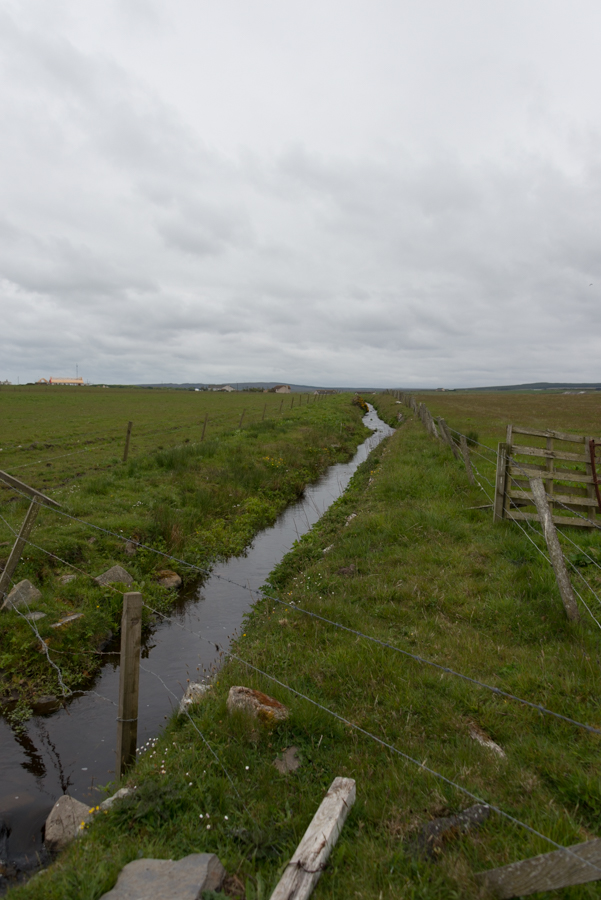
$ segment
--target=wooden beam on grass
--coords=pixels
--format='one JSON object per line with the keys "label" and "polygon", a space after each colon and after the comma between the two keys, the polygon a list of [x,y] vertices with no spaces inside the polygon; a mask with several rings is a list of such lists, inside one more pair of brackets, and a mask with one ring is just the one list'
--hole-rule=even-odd
{"label": "wooden beam on grass", "polygon": [[477,881],[485,886],[499,900],[525,896],[536,892],[556,890],[601,879],[601,839],[596,839],[571,846],[568,853],[564,849],[551,852],[514,863],[495,869],[479,873],[475,876]]}
{"label": "wooden beam on grass", "polygon": [[580,618],[574,593],[564,560],[563,553],[560,546],[544,486],[542,478],[530,478],[531,489],[549,552],[550,557],[565,610],[570,621],[576,621]]}
{"label": "wooden beam on grass", "polygon": [[307,900],[319,879],[356,797],[356,784],[353,779],[336,777],[330,787],[272,895],[270,900]]}

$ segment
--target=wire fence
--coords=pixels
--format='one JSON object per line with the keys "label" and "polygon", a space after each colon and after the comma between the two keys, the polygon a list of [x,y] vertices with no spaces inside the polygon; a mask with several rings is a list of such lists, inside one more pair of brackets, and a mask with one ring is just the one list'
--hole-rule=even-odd
{"label": "wire fence", "polygon": [[[322,711],[420,770],[445,783],[476,802],[484,804],[508,821],[576,859],[582,864],[582,858],[536,829],[505,811],[500,807],[484,800],[451,778],[412,756],[393,744],[297,689],[280,678],[244,659],[237,654],[183,625],[179,620],[160,611],[145,603],[146,608],[155,615],[179,627],[215,648],[221,653]],[[327,625],[400,654],[422,665],[432,667],[442,673],[456,677],[473,686],[485,689],[505,699],[509,699],[541,713],[594,734],[601,734],[601,729],[586,724],[488,684],[470,676],[408,651],[389,642],[328,618],[259,589],[258,593],[263,599],[283,605],[288,609],[311,617]],[[66,686],[59,666],[50,656],[50,649],[41,636],[35,622],[16,610],[27,623],[42,646],[49,664],[56,672],[64,700],[75,695],[91,694],[116,706],[115,702],[93,691],[72,691]],[[246,587],[231,579],[134,540],[136,546],[151,551],[161,557],[195,570],[204,575],[215,574],[219,578],[242,589]],[[132,539],[69,514],[65,511],[52,508],[52,512],[123,541]],[[241,798],[230,773],[186,709],[188,718],[223,771],[238,797]],[[28,540],[28,544],[89,578],[94,577],[72,564]],[[173,699],[179,700],[159,674],[140,663],[141,668],[156,678]],[[546,555],[519,522],[515,520],[525,535],[548,561]],[[494,488],[492,482],[474,466],[479,477]],[[592,868],[601,873],[601,868],[587,861]],[[4,517],[0,516],[5,524],[16,534]],[[530,524],[531,530],[539,537],[539,532]],[[477,453],[488,462],[493,462],[479,452]],[[481,485],[483,492],[492,501],[487,492]],[[478,445],[494,453],[493,449]],[[118,593],[124,593],[111,586]]]}

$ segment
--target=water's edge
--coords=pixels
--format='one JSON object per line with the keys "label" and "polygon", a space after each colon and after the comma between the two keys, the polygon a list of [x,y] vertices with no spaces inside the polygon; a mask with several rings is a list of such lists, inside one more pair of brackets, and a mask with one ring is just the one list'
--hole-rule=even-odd
{"label": "water's edge", "polygon": [[[317,483],[307,487],[301,500],[286,509],[273,526],[259,533],[246,554],[215,566],[210,577],[185,594],[171,614],[172,621],[159,622],[146,639],[142,652],[144,668],[140,673],[138,745],[157,734],[176,702],[152,672],[179,698],[188,680],[200,680],[204,672],[214,670],[222,661],[214,643],[226,648],[270,573],[301,535],[309,531],[332,503],[342,495],[356,469],[383,438],[393,433],[371,406],[362,421],[374,432],[358,448],[351,462],[333,465]],[[36,867],[43,861],[42,826],[57,797],[67,793],[90,805],[100,802],[97,787],[114,780],[119,657],[109,658],[94,685],[95,693],[77,697],[65,708],[49,714],[33,716],[21,734],[15,734],[4,719],[0,717],[0,863],[10,860],[13,868],[22,871]],[[203,641],[193,635],[191,631],[202,633]]]}

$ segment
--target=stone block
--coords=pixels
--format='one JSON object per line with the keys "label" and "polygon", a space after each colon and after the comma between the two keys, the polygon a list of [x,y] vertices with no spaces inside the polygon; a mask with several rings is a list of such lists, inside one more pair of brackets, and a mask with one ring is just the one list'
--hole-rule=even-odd
{"label": "stone block", "polygon": [[212,688],[212,684],[194,683],[188,684],[188,686],[180,702],[179,709],[179,714],[185,714],[193,704],[200,702]]}
{"label": "stone block", "polygon": [[216,854],[198,853],[189,855],[177,861],[170,860],[140,859],[132,861],[123,868],[113,889],[103,895],[99,900],[137,900],[142,897],[146,900],[164,900],[169,897],[175,900],[200,900],[204,891],[215,891],[219,889],[226,873]]}
{"label": "stone block", "polygon": [[227,707],[230,713],[240,710],[249,714],[267,724],[271,724],[277,721],[282,721],[288,718],[289,711],[283,704],[260,691],[242,686],[232,686],[228,694]]}
{"label": "stone block", "polygon": [[70,843],[82,830],[82,824],[90,820],[92,814],[88,806],[67,795],[63,795],[57,800],[48,817],[45,824],[45,834],[44,841],[47,848],[53,852],[58,852]]}
{"label": "stone block", "polygon": [[107,585],[113,583],[122,583],[128,585],[132,584],[134,580],[132,576],[122,567],[119,565],[115,565],[105,572],[93,579],[100,585]]}
{"label": "stone block", "polygon": [[35,602],[42,597],[41,593],[29,580],[25,579],[16,584],[9,593],[3,603],[3,608],[10,608],[17,609]]}

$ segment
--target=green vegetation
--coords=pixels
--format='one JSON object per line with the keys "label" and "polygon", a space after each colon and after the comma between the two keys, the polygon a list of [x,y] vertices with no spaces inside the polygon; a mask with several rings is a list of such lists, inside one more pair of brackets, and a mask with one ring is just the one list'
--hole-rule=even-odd
{"label": "green vegetation", "polygon": [[[599,738],[304,614],[296,605],[599,728],[599,637],[589,619],[570,626],[565,616],[551,569],[530,541],[509,521],[493,526],[489,511],[470,509],[483,501],[445,445],[428,437],[418,420],[408,412],[409,420],[361,466],[347,491],[272,573],[269,591],[283,603],[266,598],[257,603],[233,653],[282,684],[233,659],[223,668],[210,695],[187,718],[173,719],[153,749],[142,755],[126,782],[138,786],[133,796],[92,822],[85,834],[48,870],[14,892],[14,900],[95,899],[112,886],[122,865],[139,856],[178,858],[190,852],[214,851],[244,887],[248,900],[267,899],[332,779],[339,774],[357,779],[357,799],[314,898],[397,897],[435,899],[485,897],[473,873],[553,849],[549,844],[497,814],[467,835],[454,831],[437,847],[434,861],[411,850],[419,829],[432,818],[467,808],[473,800],[282,686],[288,685],[563,845],[595,837],[601,812],[601,790],[598,776]],[[226,713],[227,690],[237,683],[259,688],[289,706],[290,718],[272,730]],[[280,775],[272,764],[284,748],[297,746],[302,765],[294,774]],[[555,892],[561,898],[598,897],[598,884]],[[386,394],[375,401],[385,417],[396,416],[395,400]],[[487,735],[504,750],[504,757],[470,737],[475,732]],[[490,425],[484,414],[473,416],[472,428],[485,435]],[[588,535],[588,545],[601,548],[597,535]],[[551,416],[544,424],[568,427]],[[444,409],[449,425],[457,425],[452,413]],[[216,760],[197,732],[209,741]]]}
{"label": "green vegetation", "polygon": [[[189,413],[191,400],[199,404],[195,411],[197,416],[210,404],[210,421],[220,417],[223,426],[201,440],[197,422],[195,442],[188,438],[173,446],[135,453],[126,464],[115,460],[105,470],[83,473],[80,478],[55,488],[51,496],[62,505],[63,512],[109,531],[96,530],[51,510],[42,510],[13,581],[29,578],[42,591],[42,599],[31,608],[46,612],[46,617],[36,624],[70,690],[84,686],[103,659],[93,652],[120,624],[123,585],[100,587],[91,578],[120,563],[135,579],[131,590],[142,590],[148,603],[158,609],[169,608],[178,594],[158,584],[159,571],[175,570],[185,581],[198,580],[200,573],[143,548],[129,556],[125,536],[206,570],[215,560],[242,553],[257,532],[273,522],[282,510],[332,463],[348,459],[368,432],[361,423],[361,411],[352,405],[348,394],[309,403],[283,398],[287,407],[279,414],[282,399],[273,395],[237,395],[139,391],[135,393],[138,419],[163,416],[163,430]],[[11,714],[15,723],[22,721],[35,696],[59,693],[54,671],[27,621],[14,610],[0,615],[0,670],[2,671],[2,693],[20,700]],[[87,404],[87,414],[94,423],[122,413],[121,403],[135,392],[24,393],[20,396],[28,413],[11,406],[6,418],[21,441],[23,424],[32,412],[27,403],[40,404],[37,432],[48,438],[50,430],[65,415],[75,419],[77,404]],[[1,488],[0,554],[7,555],[29,501],[7,488]],[[34,467],[20,470],[2,463],[10,473],[43,490]],[[55,629],[51,626],[71,613],[83,613],[82,618]],[[16,403],[20,394],[0,391],[0,402]],[[61,425],[65,434],[78,434],[79,424]],[[60,576],[76,572],[78,576],[68,584],[61,584]],[[231,427],[245,413],[242,427]],[[267,402],[270,414],[262,415]]]}

